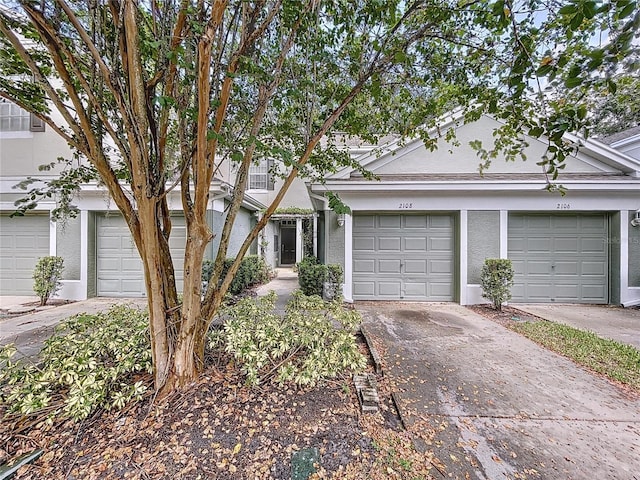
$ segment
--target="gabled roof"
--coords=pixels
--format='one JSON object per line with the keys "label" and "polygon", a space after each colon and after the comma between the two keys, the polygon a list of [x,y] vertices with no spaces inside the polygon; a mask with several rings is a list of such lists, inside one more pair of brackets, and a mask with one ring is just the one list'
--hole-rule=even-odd
{"label": "gabled roof", "polygon": [[[528,144],[524,151],[529,161],[506,162],[504,158],[494,159],[484,178],[478,175],[479,158],[476,151],[469,146],[470,141],[479,138],[487,143],[493,142],[492,131],[499,125],[498,121],[488,116],[484,116],[478,121],[465,124],[460,123],[462,114],[453,114],[440,124],[439,131],[430,131],[431,137],[438,137],[440,132],[455,127],[458,137],[458,144],[446,143],[443,138],[439,138],[439,149],[434,152],[428,151],[420,138],[407,140],[397,139],[381,147],[375,151],[368,152],[356,158],[360,164],[381,178],[390,179],[392,175],[402,175],[413,180],[431,178],[435,175],[470,179],[469,175],[488,180],[488,174],[501,174],[515,181],[520,174],[545,180],[544,172],[536,164],[545,152],[547,144],[543,140],[525,136]],[[591,174],[593,179],[600,175],[600,181],[611,181],[614,175],[620,175],[624,177],[640,177],[640,161],[597,140],[585,140],[577,136],[567,134],[565,139],[580,146],[577,155],[570,157],[565,161],[566,167],[561,174],[560,183],[571,174]],[[351,168],[344,168],[326,178],[329,183],[359,177],[358,172]]]}
{"label": "gabled roof", "polygon": [[632,137],[640,136],[640,125],[630,128],[620,132],[598,139],[602,143],[608,145],[613,145],[628,139]]}

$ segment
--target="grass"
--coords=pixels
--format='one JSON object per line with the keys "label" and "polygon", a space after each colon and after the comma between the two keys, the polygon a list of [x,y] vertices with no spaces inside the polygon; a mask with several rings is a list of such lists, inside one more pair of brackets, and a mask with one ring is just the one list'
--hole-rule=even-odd
{"label": "grass", "polygon": [[609,378],[625,384],[640,392],[640,351],[632,346],[599,337],[594,333],[574,328],[551,321],[540,321],[538,322],[527,322],[514,324],[511,328],[524,336],[549,349],[561,354],[586,367]]}

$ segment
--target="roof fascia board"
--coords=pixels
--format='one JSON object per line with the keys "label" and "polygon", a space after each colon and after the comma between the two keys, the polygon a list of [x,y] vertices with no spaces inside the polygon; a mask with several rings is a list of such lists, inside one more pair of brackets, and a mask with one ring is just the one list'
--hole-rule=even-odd
{"label": "roof fascia board", "polygon": [[637,160],[607,145],[593,139],[586,139],[574,134],[567,133],[564,137],[567,140],[578,145],[581,151],[588,154],[603,163],[619,170],[631,176],[636,177],[640,177],[640,161]]}

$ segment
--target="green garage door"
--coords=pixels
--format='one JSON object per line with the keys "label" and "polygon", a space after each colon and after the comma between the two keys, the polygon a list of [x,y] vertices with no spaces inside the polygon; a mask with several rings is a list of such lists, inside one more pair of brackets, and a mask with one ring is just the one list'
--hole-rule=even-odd
{"label": "green garage door", "polygon": [[[138,297],[146,295],[143,266],[132,238],[129,229],[121,215],[116,214],[97,216],[97,296],[130,297]],[[186,230],[184,216],[172,216],[172,231],[170,239],[170,247],[174,264],[178,291],[182,291],[183,280],[184,251],[186,240]]]}
{"label": "green garage door", "polygon": [[39,258],[49,255],[49,240],[50,224],[48,215],[30,215],[12,218],[8,215],[0,215],[0,295],[34,295],[32,277],[34,268]]}
{"label": "green garage door", "polygon": [[391,214],[387,215],[367,214],[355,214],[353,218],[353,298],[357,300],[405,300],[428,301],[452,301],[454,297],[454,222],[450,215],[427,214]]}
{"label": "green garage door", "polygon": [[508,256],[513,262],[515,273],[515,284],[512,291],[514,301],[520,302],[596,303],[603,304],[608,302],[608,273],[607,216],[602,214],[540,215],[538,214],[509,214],[508,239]]}

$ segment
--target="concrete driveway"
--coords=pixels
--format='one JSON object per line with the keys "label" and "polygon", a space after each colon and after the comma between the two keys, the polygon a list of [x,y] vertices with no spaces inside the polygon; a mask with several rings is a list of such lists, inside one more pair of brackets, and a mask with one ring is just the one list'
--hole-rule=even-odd
{"label": "concrete driveway", "polygon": [[544,349],[523,337],[456,304],[430,304],[387,302],[359,302],[355,306],[363,315],[369,332],[383,341],[386,346],[386,372],[398,393],[398,403],[404,420],[410,424],[418,419],[426,420],[436,432],[433,443],[424,447],[434,450],[437,458],[445,464],[447,478],[474,479],[607,479],[640,480],[640,398],[634,398],[609,382],[584,370],[565,358]]}
{"label": "concrete driveway", "polygon": [[514,307],[547,320],[565,324],[577,328],[594,332],[600,336],[628,344],[640,349],[640,309],[609,306],[593,305],[534,304],[515,304]]}

